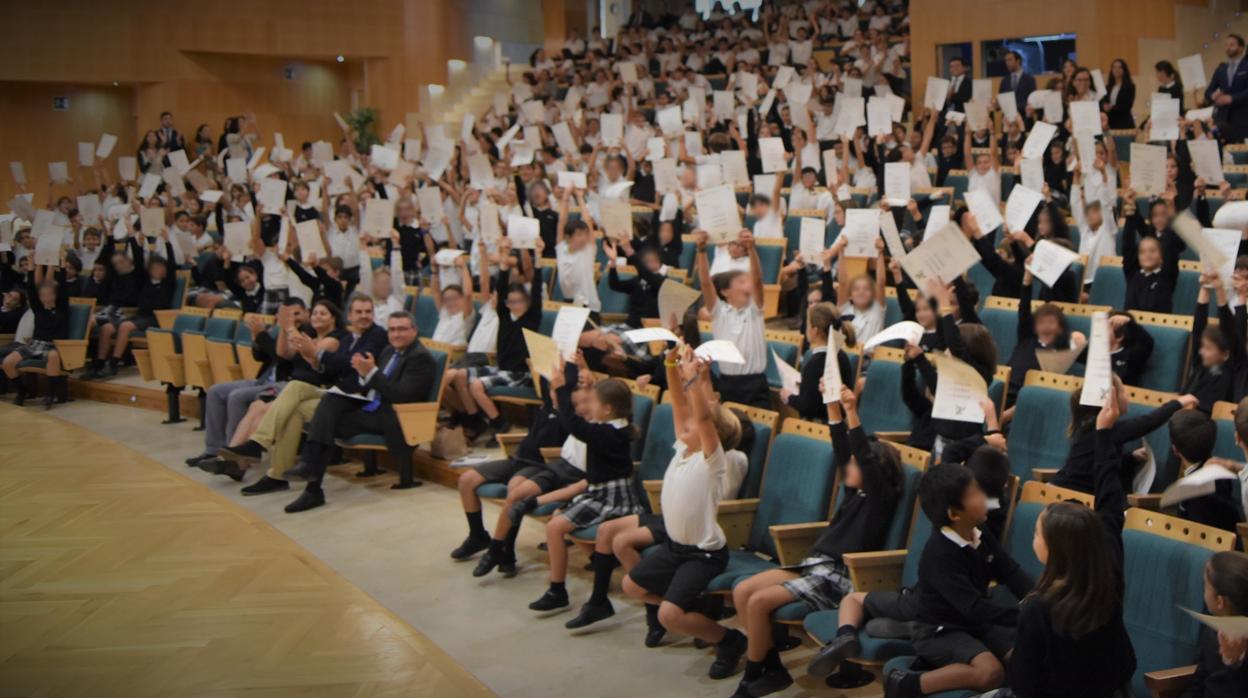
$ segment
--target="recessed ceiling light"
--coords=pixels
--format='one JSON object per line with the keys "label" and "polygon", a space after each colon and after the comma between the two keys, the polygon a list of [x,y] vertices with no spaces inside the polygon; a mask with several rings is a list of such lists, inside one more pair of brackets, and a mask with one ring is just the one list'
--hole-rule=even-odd
{"label": "recessed ceiling light", "polygon": [[344,56],[340,54],[341,55],[337,55],[336,60],[337,62],[342,63],[346,60]]}

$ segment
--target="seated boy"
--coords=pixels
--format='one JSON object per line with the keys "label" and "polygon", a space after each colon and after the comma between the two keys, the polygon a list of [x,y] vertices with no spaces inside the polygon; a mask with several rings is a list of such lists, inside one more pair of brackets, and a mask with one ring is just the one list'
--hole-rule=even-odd
{"label": "seated boy", "polygon": [[[1211,457],[1217,436],[1216,425],[1208,415],[1198,410],[1182,410],[1175,414],[1169,421],[1169,432],[1172,450],[1180,461],[1179,477],[1188,477],[1202,468]],[[1229,478],[1212,482],[1213,490],[1208,493],[1178,501],[1178,515],[1182,518],[1198,523],[1230,531],[1236,531],[1236,525],[1241,519],[1234,497],[1233,481]]]}
{"label": "seated boy", "polygon": [[856,632],[866,616],[911,621],[913,647],[926,671],[893,670],[885,679],[885,695],[900,697],[918,696],[958,689],[986,691],[999,687],[1005,678],[1003,660],[1012,648],[1018,613],[1017,603],[1002,604],[989,597],[989,583],[994,580],[1007,586],[1017,599],[1024,598],[1033,587],[1033,581],[1014,561],[991,533],[979,530],[988,517],[987,499],[969,469],[961,465],[941,464],[927,469],[919,484],[919,497],[922,509],[935,529],[923,548],[916,587],[898,592],[852,593],[843,599],[839,610],[840,626],[836,637],[820,651],[807,670],[814,676],[827,676],[845,659],[861,652]]}

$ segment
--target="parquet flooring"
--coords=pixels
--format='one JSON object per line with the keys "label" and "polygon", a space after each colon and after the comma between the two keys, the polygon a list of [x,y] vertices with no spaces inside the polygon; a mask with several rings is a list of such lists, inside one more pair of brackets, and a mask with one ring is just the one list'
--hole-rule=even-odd
{"label": "parquet flooring", "polygon": [[[0,405],[0,696],[486,696],[491,692],[434,644],[259,517],[122,444],[30,409]],[[136,411],[136,419],[150,419],[150,413]]]}

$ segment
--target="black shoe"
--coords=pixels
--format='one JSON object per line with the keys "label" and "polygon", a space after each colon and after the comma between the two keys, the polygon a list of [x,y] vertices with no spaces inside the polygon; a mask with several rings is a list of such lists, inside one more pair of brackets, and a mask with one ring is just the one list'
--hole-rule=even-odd
{"label": "black shoe", "polygon": [[885,678],[884,685],[884,694],[885,698],[919,698],[916,694],[904,688],[904,681],[910,674],[915,673],[900,669],[896,669],[888,673]]}
{"label": "black shoe", "polygon": [[749,689],[751,684],[743,678],[738,684],[736,689],[730,698],[750,698],[751,694]]}
{"label": "black shoe", "polygon": [[265,475],[259,480],[251,485],[242,488],[241,493],[245,496],[257,495],[280,491],[285,491],[289,489],[289,485],[286,481],[274,479]]}
{"label": "black shoe", "polygon": [[415,480],[410,482],[399,482],[391,485],[390,490],[402,490],[413,489],[422,486],[424,482]]}
{"label": "black shoe", "polygon": [[786,669],[782,667],[765,669],[763,674],[758,679],[749,683],[747,688],[748,694],[751,698],[757,698],[779,692],[787,688],[793,684],[793,679]]}
{"label": "black shoe", "polygon": [[586,603],[576,617],[566,623],[565,627],[572,630],[579,629],[613,616],[615,613],[612,603],[608,600],[600,604],[596,603]]}
{"label": "black shoe", "polygon": [[508,510],[508,517],[512,525],[516,526],[521,524],[525,515],[535,510],[538,505],[537,497],[531,497],[516,502],[511,505]]}
{"label": "black shoe", "polygon": [[667,634],[667,628],[660,625],[652,625],[646,629],[646,647],[657,647],[663,643],[663,639]]}
{"label": "black shoe", "polygon": [[284,509],[286,513],[297,513],[322,506],[325,504],[324,492],[320,490],[307,490],[305,489],[296,500],[287,505]]}
{"label": "black shoe", "polygon": [[463,543],[451,552],[451,557],[456,560],[464,560],[489,547],[490,539],[488,535],[470,535],[464,539]]}
{"label": "black shoe", "polygon": [[28,391],[26,387],[26,383],[23,376],[19,376],[17,384],[16,394],[13,404],[15,406],[23,406],[26,399],[29,395]]}
{"label": "black shoe", "polygon": [[822,679],[832,674],[845,659],[858,656],[862,651],[856,633],[839,635],[820,649],[816,656],[807,666],[807,674],[812,677]]}
{"label": "black shoe", "polygon": [[559,610],[569,607],[570,603],[566,591],[560,590],[549,589],[536,601],[528,605],[532,611],[547,612]]}
{"label": "black shoe", "polygon": [[313,465],[303,460],[299,460],[294,466],[283,472],[283,477],[289,481],[293,481],[308,482],[317,480],[320,475]]}
{"label": "black shoe", "polygon": [[506,578],[512,578],[516,576],[517,572],[517,566],[515,558],[508,558],[498,563],[498,571]]}
{"label": "black shoe", "polygon": [[99,379],[106,379],[114,377],[117,375],[119,370],[117,364],[111,362],[97,373],[96,378]]}
{"label": "black shoe", "polygon": [[201,470],[210,474],[217,475],[223,473],[223,465],[229,461],[214,457],[195,462],[194,466]]}
{"label": "black shoe", "polygon": [[216,467],[216,474],[224,475],[236,482],[241,482],[244,478],[245,474],[245,470],[239,467],[238,464],[221,459],[216,462],[220,464]]}
{"label": "black shoe", "polygon": [[251,439],[241,445],[236,447],[228,447],[220,450],[218,456],[226,460],[230,460],[236,462],[257,462],[262,459],[267,449]]}
{"label": "black shoe", "polygon": [[496,566],[500,566],[504,561],[500,554],[492,550],[487,552],[480,559],[473,571],[472,575],[477,578],[487,576]]}
{"label": "black shoe", "polygon": [[737,672],[741,657],[745,654],[748,642],[746,636],[737,630],[728,630],[728,634],[716,647],[716,658],[708,672],[708,678],[719,680],[730,677]]}
{"label": "black shoe", "polygon": [[217,459],[218,455],[214,454],[202,453],[185,460],[185,464],[189,467],[196,467],[199,462]]}

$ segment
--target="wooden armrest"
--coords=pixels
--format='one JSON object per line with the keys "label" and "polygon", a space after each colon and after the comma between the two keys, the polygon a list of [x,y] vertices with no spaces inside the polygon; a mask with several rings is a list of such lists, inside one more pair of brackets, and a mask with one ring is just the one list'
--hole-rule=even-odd
{"label": "wooden armrest", "polygon": [[720,502],[717,513],[717,520],[725,534],[730,549],[738,549],[744,546],[748,541],[760,500],[756,499],[727,500]]}
{"label": "wooden armrest", "polygon": [[1127,497],[1129,506],[1158,512],[1162,511],[1161,502],[1163,494],[1129,494]]}
{"label": "wooden armrest", "polygon": [[559,447],[544,447],[539,450],[544,461],[549,461],[560,458],[562,449]]}
{"label": "wooden armrest", "polygon": [[648,498],[652,512],[656,514],[661,514],[661,498],[662,480],[644,480],[641,484]]}
{"label": "wooden armrest", "polygon": [[903,550],[845,553],[841,558],[848,568],[856,591],[895,591],[901,589],[901,578],[907,552]]}
{"label": "wooden armrest", "polygon": [[910,432],[900,431],[892,432],[888,431],[874,432],[874,434],[878,439],[888,441],[894,443],[906,444],[907,441],[910,435]]}
{"label": "wooden armrest", "polygon": [[793,565],[810,556],[815,542],[828,525],[827,521],[805,523],[777,525],[769,526],[769,531],[775,542],[779,560],[782,565]]}
{"label": "wooden armrest", "polygon": [[502,448],[504,453],[508,458],[513,457],[515,448],[527,435],[527,433],[512,433],[507,433],[496,434],[495,437]]}
{"label": "wooden armrest", "polygon": [[158,323],[158,327],[162,329],[172,329],[177,316],[180,312],[180,309],[163,309],[154,311]]}
{"label": "wooden armrest", "polygon": [[1242,544],[1243,549],[1248,550],[1248,522],[1242,522],[1237,524],[1237,532]]}
{"label": "wooden armrest", "polygon": [[1187,666],[1150,672],[1146,672],[1145,677],[1146,685],[1154,698],[1168,698],[1179,695],[1195,680],[1196,665]]}
{"label": "wooden armrest", "polygon": [[1042,483],[1047,483],[1054,479],[1059,469],[1053,468],[1033,468],[1032,472],[1035,479]]}
{"label": "wooden armrest", "polygon": [[66,370],[74,370],[85,365],[88,346],[88,340],[66,339],[56,339],[54,344],[60,357],[62,368]]}

